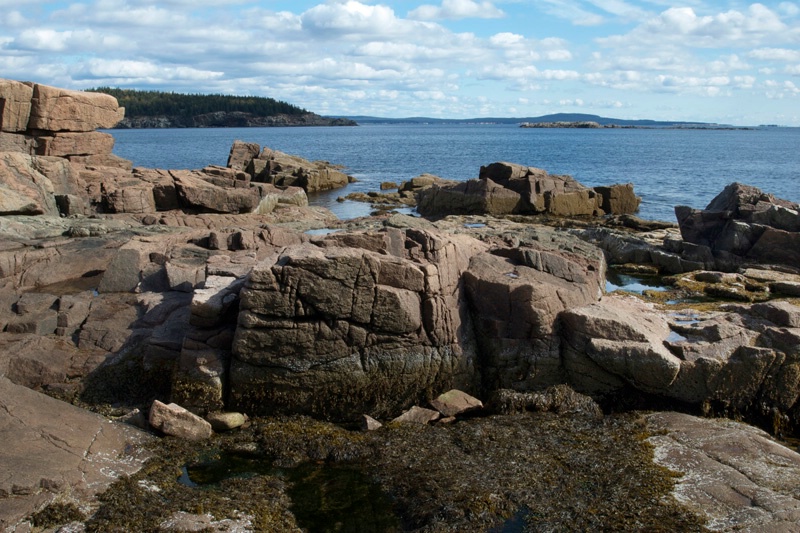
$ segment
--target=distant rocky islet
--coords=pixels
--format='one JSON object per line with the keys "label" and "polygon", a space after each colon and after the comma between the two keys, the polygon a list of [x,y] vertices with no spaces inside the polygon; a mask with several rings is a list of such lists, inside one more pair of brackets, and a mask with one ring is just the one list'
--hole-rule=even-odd
{"label": "distant rocky islet", "polygon": [[[609,410],[653,408],[745,418],[783,436],[796,435],[799,422],[800,270],[800,206],[739,183],[728,186],[704,211],[677,207],[679,225],[644,221],[634,216],[639,200],[629,184],[588,188],[569,177],[503,161],[484,166],[478,179],[457,183],[426,175],[363,199],[381,206],[384,214],[342,222],[323,209],[307,207],[307,192],[343,187],[351,179],[333,164],[309,161],[243,141],[234,143],[226,166],[184,171],[136,168],[112,154],[113,136],[94,131],[117,123],[123,114],[112,97],[2,80],[0,151],[0,331],[4,442],[34,442],[36,447],[8,446],[0,456],[6,476],[0,488],[3,528],[24,527],[33,512],[63,501],[109,509],[95,499],[124,469],[108,466],[116,461],[136,471],[144,461],[143,444],[164,433],[202,441],[219,438],[213,432],[271,430],[238,446],[279,457],[319,459],[317,431],[330,436],[323,459],[336,463],[364,453],[377,474],[414,520],[434,520],[436,501],[408,492],[393,469],[411,456],[372,455],[358,446],[359,434],[313,419],[366,426],[375,442],[385,439],[401,449],[407,420],[434,431],[466,432],[459,441],[492,449],[491,440],[468,435],[481,428],[497,436],[529,424],[513,412],[556,413],[568,428],[604,423],[600,405]],[[800,520],[797,487],[800,480],[800,456],[747,426],[666,412],[638,418],[659,464],[688,474],[677,481],[671,519],[736,527],[788,527]],[[671,296],[638,297],[605,291],[608,266],[671,277]],[[524,484],[478,515],[454,511],[447,520],[468,530],[497,526],[516,512]],[[460,501],[440,492],[441,506],[468,507],[496,491],[490,479],[479,479]],[[731,492],[746,490],[771,504],[757,507],[704,488],[710,479],[722,479]],[[686,439],[718,439],[725,434],[726,449],[692,446],[696,461],[682,460]],[[129,421],[124,425],[45,396],[41,392]],[[53,453],[54,441],[77,461],[36,461]],[[392,206],[414,204],[425,218],[391,214]],[[512,492],[519,482],[509,471],[505,484]],[[405,476],[429,483],[409,466]],[[104,436],[83,442],[75,434]],[[457,464],[446,475],[458,479]],[[264,525],[267,516],[249,518]]]}

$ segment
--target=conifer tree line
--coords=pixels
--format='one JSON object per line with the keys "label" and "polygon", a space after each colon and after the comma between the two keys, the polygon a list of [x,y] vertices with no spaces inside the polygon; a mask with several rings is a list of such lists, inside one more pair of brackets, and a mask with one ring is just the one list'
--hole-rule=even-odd
{"label": "conifer tree line", "polygon": [[100,87],[87,90],[107,94],[115,97],[120,105],[126,109],[126,117],[159,116],[191,117],[216,112],[240,112],[249,113],[255,116],[294,115],[308,114],[306,110],[285,102],[266,97],[236,96],[217,94],[183,94],[171,92],[134,90],[106,87]]}

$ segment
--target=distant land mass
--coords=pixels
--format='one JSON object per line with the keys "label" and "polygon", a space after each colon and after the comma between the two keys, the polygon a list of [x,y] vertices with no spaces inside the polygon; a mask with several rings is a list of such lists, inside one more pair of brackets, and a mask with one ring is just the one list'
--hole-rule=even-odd
{"label": "distant land mass", "polygon": [[424,117],[392,118],[387,118],[367,116],[350,116],[346,117],[360,124],[427,124],[526,124],[528,128],[538,124],[547,124],[542,127],[591,127],[582,124],[596,123],[599,127],[642,127],[665,128],[669,127],[680,128],[734,128],[734,126],[712,123],[680,121],[630,120],[605,117],[591,114],[571,113],[557,113],[534,117],[486,117],[463,119],[444,119]]}
{"label": "distant land mass", "polygon": [[342,118],[324,117],[288,103],[265,97],[237,96],[216,94],[206,95],[99,87],[88,91],[108,94],[116,98],[120,106],[125,108],[125,118],[114,127],[119,129],[140,128],[193,128],[216,127],[260,127],[283,126],[352,126],[357,125],[354,121]]}

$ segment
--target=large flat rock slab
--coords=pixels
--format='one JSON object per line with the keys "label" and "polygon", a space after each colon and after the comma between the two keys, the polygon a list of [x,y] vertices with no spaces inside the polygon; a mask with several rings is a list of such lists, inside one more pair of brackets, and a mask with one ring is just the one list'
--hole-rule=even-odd
{"label": "large flat rock slab", "polygon": [[110,422],[102,417],[15,384],[4,377],[0,377],[0,496],[0,531],[12,530],[24,518],[59,496],[83,503],[91,501],[96,494],[103,491],[121,475],[130,474],[138,470],[146,457],[141,447],[150,437],[145,433],[130,426]]}
{"label": "large flat rock slab", "polygon": [[754,427],[729,420],[699,418],[683,414],[666,412],[648,415],[645,420],[652,435],[648,440],[654,447],[655,460],[660,465],[684,475],[679,479],[673,493],[680,502],[707,519],[707,526],[711,531],[784,532],[797,532],[800,522],[800,454],[772,440],[768,434]]}

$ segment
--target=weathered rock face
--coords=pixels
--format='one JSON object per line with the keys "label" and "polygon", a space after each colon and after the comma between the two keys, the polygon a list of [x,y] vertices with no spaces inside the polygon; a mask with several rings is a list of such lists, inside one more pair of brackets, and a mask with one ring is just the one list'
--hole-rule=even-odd
{"label": "weathered rock face", "polygon": [[38,215],[45,214],[57,217],[58,212],[55,200],[52,182],[45,176],[33,168],[32,157],[20,153],[6,152],[0,154],[0,215],[11,215],[15,214],[32,215]]}
{"label": "weathered rock face", "polygon": [[562,311],[594,302],[600,298],[605,277],[605,261],[600,253],[580,255],[542,247],[536,248],[502,249],[474,256],[464,276],[464,283],[468,294],[482,355],[482,374],[484,389],[490,391],[502,388],[534,390],[563,382],[558,316]]}
{"label": "weathered rock face", "polygon": [[64,131],[77,132],[90,132],[96,129],[114,127],[124,116],[124,108],[119,107],[116,98],[100,93],[90,93],[78,91],[73,91],[36,84],[35,83],[31,100],[30,118],[28,124],[28,129],[56,132]]}
{"label": "weathered rock face", "polygon": [[635,196],[631,185],[615,185],[592,190],[585,187],[569,176],[550,175],[545,170],[509,163],[500,162],[481,167],[479,179],[453,184],[436,184],[418,192],[418,212],[427,216],[454,214],[487,214],[496,215],[519,214],[548,214],[556,216],[594,216],[608,213],[617,214],[634,213],[638,208],[640,199]]}
{"label": "weathered rock face", "polygon": [[800,351],[800,308],[786,302],[761,303],[750,306],[730,306],[728,311],[708,316],[691,316],[687,324],[679,320],[670,321],[662,313],[635,298],[611,295],[590,306],[568,310],[562,313],[564,346],[563,356],[568,382],[581,391],[601,395],[632,389],[702,407],[713,413],[749,417],[794,427],[800,426]]}
{"label": "weathered rock face", "polygon": [[31,103],[33,96],[33,88],[31,85],[11,80],[0,79],[0,131],[4,132],[17,133],[23,132],[28,129],[31,107]]}
{"label": "weathered rock face", "polygon": [[800,263],[800,205],[773,197],[754,187],[733,183],[725,188],[704,210],[697,210],[684,206],[675,207],[675,211],[684,241],[708,251],[714,258],[716,270],[731,271],[746,263],[763,263],[796,266]]}
{"label": "weathered rock face", "polygon": [[[125,110],[118,106],[116,99],[107,95],[64,90],[37,84],[25,84],[9,80],[0,80],[0,158],[5,159],[5,171],[0,168],[0,188],[4,193],[1,202],[0,214],[87,215],[94,198],[83,179],[109,174],[118,175],[120,168],[130,173],[131,163],[112,154],[115,139],[110,135],[92,130],[111,127],[122,118]],[[128,197],[127,202],[119,200],[118,205],[128,204],[141,211],[141,202]],[[10,174],[8,170],[10,157],[17,157],[13,165],[15,172]],[[31,182],[26,187],[21,199],[20,180]],[[98,198],[101,185],[95,186]],[[39,198],[31,203],[25,199]],[[23,155],[29,158],[24,160],[18,158]]]}
{"label": "weathered rock face", "polygon": [[345,418],[367,411],[376,415],[392,414],[439,391],[455,387],[470,391],[477,389],[475,348],[459,280],[470,256],[486,247],[472,238],[445,237],[411,230],[404,232],[394,230],[381,234],[334,235],[310,245],[289,247],[254,268],[241,295],[239,322],[233,346],[230,385],[230,407],[247,412],[266,413],[285,411]]}

